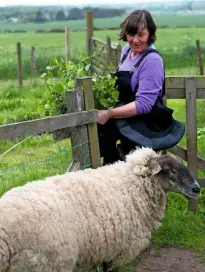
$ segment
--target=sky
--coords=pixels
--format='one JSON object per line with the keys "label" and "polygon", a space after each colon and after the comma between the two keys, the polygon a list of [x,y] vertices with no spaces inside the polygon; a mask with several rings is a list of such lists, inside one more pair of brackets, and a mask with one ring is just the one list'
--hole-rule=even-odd
{"label": "sky", "polygon": [[138,3],[147,2],[151,3],[152,2],[179,2],[180,0],[74,0],[76,1],[70,0],[29,0],[31,1],[25,0],[0,0],[0,6],[4,6],[13,5],[11,6],[18,5],[75,5],[83,5],[96,4],[94,5],[103,4],[112,4],[117,3],[119,4],[124,3],[136,5],[138,1]]}

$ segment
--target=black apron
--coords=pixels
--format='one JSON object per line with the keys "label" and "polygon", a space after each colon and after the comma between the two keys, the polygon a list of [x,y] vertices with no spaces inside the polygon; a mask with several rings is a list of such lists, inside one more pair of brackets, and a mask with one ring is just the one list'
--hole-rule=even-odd
{"label": "black apron", "polygon": [[[130,118],[110,119],[103,125],[98,124],[98,131],[101,157],[104,157],[104,165],[112,163],[118,160],[124,160],[126,155],[137,146],[142,147],[149,147],[156,151],[167,149],[177,144],[183,136],[185,132],[185,128],[184,124],[174,119],[172,115],[173,114],[173,110],[165,106],[162,100],[162,98],[165,93],[165,80],[164,80],[161,97],[158,98],[150,113],[136,116]],[[129,103],[135,101],[135,95],[138,90],[138,84],[133,93],[131,86],[131,81],[133,73],[132,71],[121,71],[117,70],[113,75],[117,76],[116,87],[118,88],[119,94],[118,102],[115,107],[118,107]],[[157,50],[149,49],[134,66],[136,70],[145,57],[149,54],[154,52],[159,54]],[[130,47],[119,63],[122,64],[128,55],[130,50]],[[117,140],[120,140],[121,144],[120,145],[116,145]]]}
{"label": "black apron", "polygon": [[[134,144],[140,147],[149,147],[157,151],[170,148],[178,143],[182,138],[185,132],[185,125],[178,121],[173,118],[173,110],[165,106],[163,102],[162,98],[165,93],[165,78],[164,81],[162,91],[162,95],[158,97],[158,98],[150,113],[146,114],[139,115],[129,118],[115,119],[116,125],[119,131],[120,135],[131,141]],[[116,107],[124,105],[134,101],[136,93],[139,90],[137,85],[133,93],[131,86],[131,82],[133,71],[119,71],[118,68],[115,74],[117,76],[116,85],[118,87],[119,95],[119,101],[116,106]],[[159,54],[158,50],[152,49],[148,50],[134,66],[136,70],[147,55],[151,53],[155,53]],[[126,54],[123,56],[120,64],[122,64],[128,55],[130,48],[129,48]]]}

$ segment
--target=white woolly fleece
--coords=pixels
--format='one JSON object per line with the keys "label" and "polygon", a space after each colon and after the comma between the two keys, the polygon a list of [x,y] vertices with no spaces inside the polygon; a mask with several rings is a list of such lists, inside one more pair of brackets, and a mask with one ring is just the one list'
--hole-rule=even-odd
{"label": "white woolly fleece", "polygon": [[165,194],[157,180],[151,177],[151,172],[147,165],[148,158],[159,156],[153,150],[145,148],[136,151],[127,156],[126,162],[116,162],[115,164],[94,169],[89,169],[48,178],[44,180],[39,180],[11,190],[0,199],[0,272],[71,272],[75,269],[83,268],[104,261],[113,261],[114,265],[119,265],[134,258],[149,245],[152,229],[158,226],[165,209]]}

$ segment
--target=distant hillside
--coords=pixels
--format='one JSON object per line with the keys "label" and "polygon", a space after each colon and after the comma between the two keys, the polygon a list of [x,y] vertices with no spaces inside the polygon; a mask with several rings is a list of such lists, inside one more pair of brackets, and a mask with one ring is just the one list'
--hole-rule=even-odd
{"label": "distant hillside", "polygon": [[30,22],[40,23],[52,21],[57,21],[78,20],[83,19],[87,11],[92,11],[95,18],[104,18],[121,16],[126,13],[126,8],[113,8],[109,7],[105,8],[86,6],[82,8],[77,7],[53,6],[43,6],[39,7],[29,6],[9,6],[7,7],[0,7],[0,20],[3,20],[8,23],[9,22],[14,23],[18,22],[25,23],[32,23]]}
{"label": "distant hillside", "polygon": [[[86,27],[86,23],[85,19],[81,19],[83,20],[52,21],[41,23],[5,23],[4,21],[0,21],[0,32],[64,32],[65,27],[69,27],[73,31],[84,31]],[[166,28],[173,27],[205,27],[204,15],[187,14],[185,15],[176,15],[176,13],[166,13],[161,14],[152,14],[159,28],[160,27],[168,27]],[[123,20],[125,15],[121,16],[109,18],[94,18],[94,24],[95,30],[100,29],[116,29],[116,33],[118,32],[119,26]],[[172,19],[174,15],[174,20]]]}
{"label": "distant hillside", "polygon": [[83,19],[85,14],[87,10],[92,10],[95,18],[102,18],[115,17],[122,16],[133,9],[140,8],[146,8],[154,14],[171,12],[187,14],[201,14],[205,13],[205,1],[201,0],[197,0],[181,1],[176,2],[172,1],[164,3],[155,1],[157,2],[136,3],[135,5],[129,4],[129,0],[128,0],[126,4],[118,4],[112,0],[111,0],[109,5],[87,5],[79,7],[74,5],[61,6],[54,5],[56,6],[12,6],[0,7],[0,20],[13,23],[19,22],[24,23],[29,23],[34,22],[39,23],[53,21],[59,21],[76,20]]}

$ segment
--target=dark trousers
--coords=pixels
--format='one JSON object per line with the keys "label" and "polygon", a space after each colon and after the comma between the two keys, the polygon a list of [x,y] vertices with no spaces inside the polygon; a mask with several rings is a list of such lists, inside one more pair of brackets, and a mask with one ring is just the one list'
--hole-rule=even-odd
{"label": "dark trousers", "polygon": [[[132,143],[120,134],[117,127],[116,126],[115,121],[114,119],[110,119],[103,125],[98,124],[98,131],[100,150],[100,156],[104,158],[104,162],[103,165],[110,164],[115,162],[119,160],[123,160],[123,156],[127,155],[131,150],[135,148],[134,144]],[[116,143],[119,139],[121,142],[120,146],[117,147]]]}

